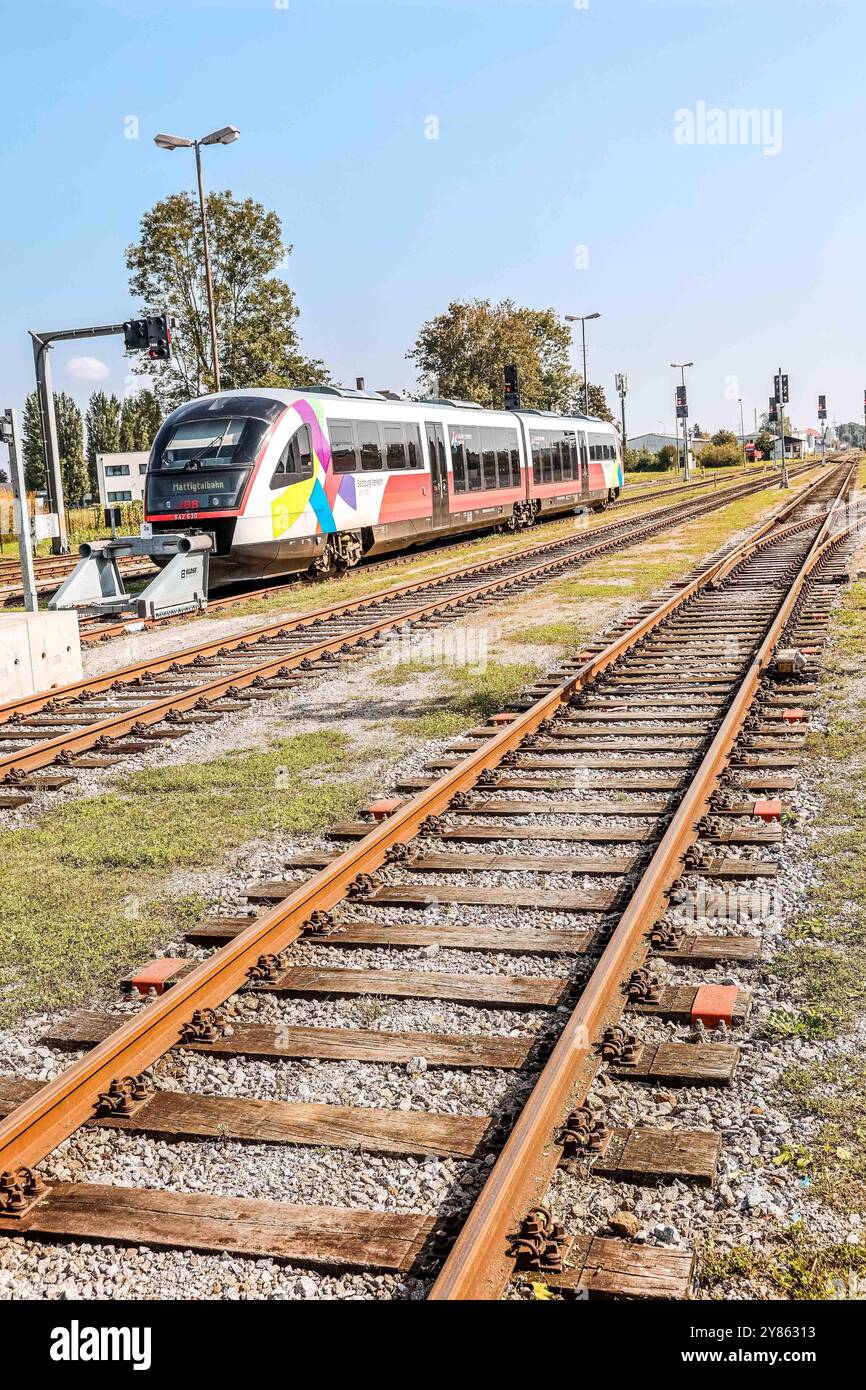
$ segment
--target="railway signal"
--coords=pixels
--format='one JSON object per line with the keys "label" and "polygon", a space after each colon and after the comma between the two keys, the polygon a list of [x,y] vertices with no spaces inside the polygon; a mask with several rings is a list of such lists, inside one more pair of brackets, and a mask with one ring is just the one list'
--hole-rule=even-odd
{"label": "railway signal", "polygon": [[57,533],[51,545],[54,553],[69,553],[59,451],[49,355],[54,343],[123,334],[126,349],[145,351],[155,360],[167,360],[170,356],[170,333],[172,321],[166,313],[136,320],[74,329],[43,332],[30,331],[33,349],[38,401],[43,428],[43,448],[46,465],[46,479],[51,511],[57,515]]}
{"label": "railway signal", "polygon": [[672,368],[680,370],[681,374],[681,384],[676,389],[676,420],[682,420],[683,446],[683,467],[682,476],[684,481],[689,482],[688,424],[687,426],[688,412],[687,397],[685,379],[685,369],[694,366],[692,361],[683,363],[671,363]]}
{"label": "railway signal", "polygon": [[781,485],[783,489],[787,489],[789,485],[786,450],[784,405],[789,402],[789,382],[788,375],[783,373],[781,367],[774,378],[774,395],[777,409],[780,432],[780,441],[782,474]]}
{"label": "railway signal", "polygon": [[127,321],[123,324],[124,346],[130,351],[147,351],[149,357],[154,360],[169,360],[171,353],[170,349],[172,320],[165,314]]}
{"label": "railway signal", "polygon": [[516,365],[511,364],[504,367],[505,392],[504,397],[505,409],[519,411],[521,407],[518,369]]}

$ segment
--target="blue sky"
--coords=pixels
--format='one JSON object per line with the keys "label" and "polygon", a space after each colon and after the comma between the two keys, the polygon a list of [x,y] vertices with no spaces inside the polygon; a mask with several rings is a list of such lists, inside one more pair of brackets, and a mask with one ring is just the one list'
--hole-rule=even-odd
{"label": "blue sky", "polygon": [[[673,426],[673,360],[694,360],[689,377],[691,417],[705,427],[738,426],[738,394],[747,413],[763,408],[778,364],[790,374],[794,423],[815,424],[816,393],[826,391],[831,419],[862,418],[865,364],[863,98],[866,4],[820,0],[360,0],[41,0],[7,9],[4,26],[3,216],[0,220],[0,406],[21,406],[33,379],[28,331],[121,320],[133,313],[123,257],[143,211],[164,194],[194,184],[191,152],[163,153],[151,141],[159,129],[192,136],[231,122],[241,129],[238,143],[204,151],[206,184],[253,196],[278,211],[293,252],[284,274],[299,298],[302,345],[348,385],[363,374],[369,386],[412,387],[415,371],[405,357],[420,324],[456,297],[511,297],[521,304],[603,314],[590,328],[590,373],[614,401],[613,373],[629,372],[628,433]],[[759,144],[677,144],[675,112],[708,107],[781,110],[781,151],[769,156]],[[53,356],[54,383],[84,403],[96,384],[121,391],[129,369],[116,338],[58,347]],[[130,115],[138,119],[139,139],[125,138]],[[438,139],[424,138],[432,115],[438,119]]]}

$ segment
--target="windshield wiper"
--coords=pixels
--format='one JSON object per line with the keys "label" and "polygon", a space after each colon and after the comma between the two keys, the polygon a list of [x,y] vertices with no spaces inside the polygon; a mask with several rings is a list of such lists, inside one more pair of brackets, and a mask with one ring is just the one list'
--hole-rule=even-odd
{"label": "windshield wiper", "polygon": [[228,431],[224,431],[220,436],[215,437],[202,447],[203,448],[184,462],[183,467],[184,471],[195,468],[201,458],[215,445],[217,446],[217,455]]}

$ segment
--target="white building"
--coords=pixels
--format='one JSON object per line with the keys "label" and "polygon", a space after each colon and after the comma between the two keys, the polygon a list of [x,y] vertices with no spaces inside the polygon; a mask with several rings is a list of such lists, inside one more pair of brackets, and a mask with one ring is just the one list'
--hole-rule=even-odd
{"label": "white building", "polygon": [[146,451],[100,453],[96,455],[99,496],[101,506],[143,501],[144,482],[149,455]]}

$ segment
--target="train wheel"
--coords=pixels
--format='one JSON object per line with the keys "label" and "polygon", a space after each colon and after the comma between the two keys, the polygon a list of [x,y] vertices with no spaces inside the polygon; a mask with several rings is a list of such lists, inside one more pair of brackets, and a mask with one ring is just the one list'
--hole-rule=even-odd
{"label": "train wheel", "polygon": [[347,531],[337,533],[333,539],[332,545],[337,570],[343,570],[357,566],[363,557],[364,549],[363,541],[360,533]]}

